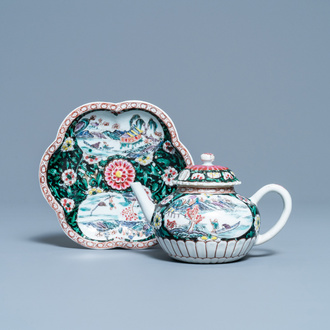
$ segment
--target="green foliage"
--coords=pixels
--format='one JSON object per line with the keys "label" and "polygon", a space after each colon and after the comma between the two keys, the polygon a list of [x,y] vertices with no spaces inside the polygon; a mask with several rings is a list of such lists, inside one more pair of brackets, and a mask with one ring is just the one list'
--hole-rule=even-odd
{"label": "green foliage", "polygon": [[78,206],[76,205],[74,209],[69,213],[66,214],[66,218],[67,222],[73,230],[79,234],[79,235],[84,236],[77,224],[76,221],[76,219],[78,211]]}
{"label": "green foliage", "polygon": [[[135,181],[140,182],[150,189],[152,196],[156,203],[160,202],[166,196],[174,192],[177,187],[166,185],[162,178],[165,170],[170,166],[174,166],[179,173],[186,165],[184,159],[180,153],[175,149],[174,154],[170,154],[164,150],[161,144],[154,154],[153,162],[147,165],[142,165],[133,159],[127,158],[120,155],[110,155],[106,160],[102,160],[96,164],[90,164],[83,160],[83,153],[76,140],[74,130],[75,125],[80,121],[81,117],[78,117],[69,127],[65,135],[65,139],[71,137],[74,141],[74,150],[70,151],[62,151],[60,146],[54,153],[48,163],[47,182],[51,192],[58,203],[64,198],[69,198],[74,200],[75,206],[71,212],[65,212],[66,220],[73,230],[83,237],[83,235],[77,224],[76,220],[79,206],[88,196],[88,190],[92,188],[98,188],[106,192],[114,190],[106,183],[104,176],[104,170],[108,163],[116,159],[127,159],[133,166],[136,172]],[[65,185],[61,177],[63,172],[68,169],[73,169],[77,175],[76,181],[73,185],[69,187]],[[141,128],[144,122],[139,115],[133,115],[130,121],[132,127],[134,123]],[[160,122],[164,132],[164,141],[171,141],[171,136],[166,126]],[[148,122],[149,127],[155,131],[158,127],[157,123],[151,118]],[[168,232],[163,230],[162,235],[167,238],[170,234]],[[116,190],[116,193],[124,193],[124,191]],[[125,192],[132,191],[129,187]],[[132,202],[127,200],[128,205]],[[163,206],[162,210],[167,208]]]}
{"label": "green foliage", "polygon": [[130,123],[130,127],[132,127],[134,122],[135,121],[141,118],[140,117],[138,114],[136,114],[133,116],[132,117],[129,122]]}
{"label": "green foliage", "polygon": [[255,236],[255,231],[254,230],[250,230],[245,236],[246,239],[251,238]]}
{"label": "green foliage", "polygon": [[156,122],[151,118],[148,123],[148,127],[149,125],[150,129],[153,129],[154,131],[155,132],[158,126]]}
{"label": "green foliage", "polygon": [[157,236],[159,236],[163,238],[170,237],[171,235],[163,226],[159,229],[156,229],[157,233]]}
{"label": "green foliage", "polygon": [[136,123],[136,125],[140,130],[144,124],[145,124],[143,120],[142,119],[138,119]]}

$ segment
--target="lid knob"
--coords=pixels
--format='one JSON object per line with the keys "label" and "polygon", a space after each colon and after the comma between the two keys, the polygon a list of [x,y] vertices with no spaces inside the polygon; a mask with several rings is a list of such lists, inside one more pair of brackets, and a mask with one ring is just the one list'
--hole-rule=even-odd
{"label": "lid knob", "polygon": [[201,155],[201,159],[203,163],[203,165],[214,165],[212,164],[215,158],[213,154],[211,153],[204,153]]}

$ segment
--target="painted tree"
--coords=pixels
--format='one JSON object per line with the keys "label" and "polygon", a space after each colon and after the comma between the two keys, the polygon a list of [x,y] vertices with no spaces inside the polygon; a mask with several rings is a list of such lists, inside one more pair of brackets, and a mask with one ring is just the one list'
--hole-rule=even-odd
{"label": "painted tree", "polygon": [[138,219],[137,213],[135,213],[133,208],[134,204],[134,201],[133,203],[122,211],[122,215],[125,217],[126,221],[137,221]]}
{"label": "painted tree", "polygon": [[136,114],[133,116],[132,117],[129,122],[130,123],[130,127],[133,128],[135,126],[141,130],[143,126],[144,130],[146,130],[146,129],[144,120],[139,116],[141,115]]}
{"label": "painted tree", "polygon": [[141,115],[136,114],[133,116],[132,117],[129,122],[130,124],[131,129],[134,126],[138,127],[140,130],[144,125],[145,127],[145,123],[144,120],[139,116]]}
{"label": "painted tree", "polygon": [[145,123],[143,119],[139,119],[136,121],[136,125],[141,131],[142,127],[145,127]]}
{"label": "painted tree", "polygon": [[157,128],[157,124],[151,117],[148,123],[149,128],[152,129],[153,129],[154,133],[155,132]]}
{"label": "painted tree", "polygon": [[132,116],[129,122],[130,126],[131,128],[135,122],[139,119],[140,119],[140,115],[136,114]]}
{"label": "painted tree", "polygon": [[188,208],[186,211],[185,217],[187,217],[190,221],[190,225],[188,229],[188,231],[190,234],[193,230],[196,224],[197,224],[203,220],[204,218],[203,216],[198,214],[199,210],[199,209],[198,205],[196,205],[192,208]]}

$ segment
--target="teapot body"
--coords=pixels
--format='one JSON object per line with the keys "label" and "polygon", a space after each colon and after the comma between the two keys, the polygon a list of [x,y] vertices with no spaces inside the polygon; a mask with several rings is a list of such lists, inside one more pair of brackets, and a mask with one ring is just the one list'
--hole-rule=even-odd
{"label": "teapot body", "polygon": [[157,239],[161,247],[173,258],[181,261],[199,263],[221,263],[234,261],[243,258],[253,246],[259,231],[260,223],[260,216],[257,207],[251,200],[236,193],[233,187],[208,189],[204,188],[195,188],[179,187],[174,194],[167,197],[156,206],[151,222]]}
{"label": "teapot body", "polygon": [[[238,260],[244,257],[254,245],[260,245],[271,239],[279,233],[286,223],[290,215],[292,207],[292,199],[287,190],[278,184],[269,184],[262,187],[248,199],[236,193],[234,186],[241,183],[229,168],[221,166],[213,165],[214,155],[209,153],[201,154],[202,165],[187,166],[179,175],[176,181],[177,189],[174,194],[169,195],[156,206],[148,198],[140,183],[132,183],[131,185],[146,218],[153,226],[155,235],[161,247],[173,258],[181,261],[197,263],[223,263]],[[260,222],[260,217],[257,204],[263,196],[273,191],[280,195],[283,201],[283,210],[280,217],[273,227],[263,234],[259,234]]]}

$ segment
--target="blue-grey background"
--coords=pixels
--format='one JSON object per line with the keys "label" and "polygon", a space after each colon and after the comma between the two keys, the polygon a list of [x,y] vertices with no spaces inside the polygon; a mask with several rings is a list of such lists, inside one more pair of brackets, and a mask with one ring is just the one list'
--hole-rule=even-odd
{"label": "blue-grey background", "polygon": [[[3,329],[43,329],[108,327],[146,329],[218,328],[223,327],[257,329],[309,328],[316,325],[324,329],[329,305],[329,249],[325,242],[329,221],[329,166],[330,8],[329,1],[27,1],[1,0],[0,8],[1,181],[1,229],[0,313]],[[139,99],[155,104],[167,112],[174,122],[181,138],[197,163],[202,152],[214,152],[217,164],[230,167],[243,183],[237,190],[248,197],[266,183],[280,183],[292,193],[294,209],[287,226],[277,237],[262,247],[256,247],[248,258],[234,264],[202,266],[171,262],[158,247],[147,251],[93,251],[80,248],[62,233],[54,213],[43,199],[38,184],[38,165],[43,152],[55,138],[59,125],[67,114],[79,105],[94,101],[120,102],[129,99]],[[278,196],[268,195],[260,205],[263,232],[278,219],[281,206]]]}

